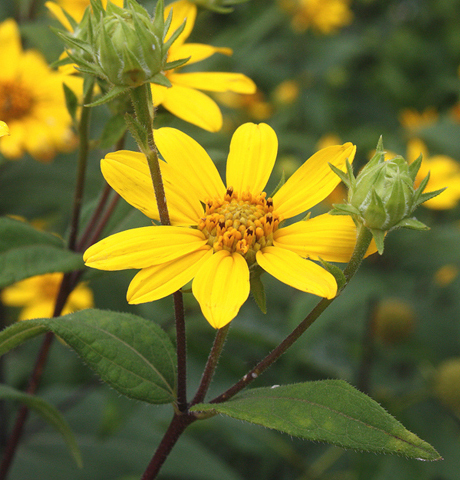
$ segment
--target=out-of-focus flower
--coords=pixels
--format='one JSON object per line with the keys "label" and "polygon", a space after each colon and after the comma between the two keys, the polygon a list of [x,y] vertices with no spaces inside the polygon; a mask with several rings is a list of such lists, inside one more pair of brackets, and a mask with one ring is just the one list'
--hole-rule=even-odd
{"label": "out-of-focus flower", "polygon": [[[71,25],[63,11],[64,11],[68,14],[78,23],[82,20],[83,15],[86,9],[90,4],[90,0],[57,0],[45,2],[45,5],[49,10],[69,32],[74,30]],[[123,0],[111,0],[113,3],[121,8],[123,7]],[[107,0],[101,0],[104,8],[106,8]]]}
{"label": "out-of-focus flower", "polygon": [[414,139],[408,142],[407,155],[408,161],[411,162],[418,158],[421,153],[423,160],[415,181],[416,188],[425,176],[430,172],[430,177],[425,191],[433,191],[444,187],[448,187],[442,194],[426,201],[423,205],[430,209],[441,210],[454,208],[458,203],[460,199],[460,164],[449,156],[441,155],[429,156],[426,146],[420,139]]}
{"label": "out-of-focus flower", "polygon": [[[47,318],[52,317],[56,300],[63,277],[63,273],[51,273],[47,274],[31,277],[6,288],[1,292],[1,300],[5,305],[15,307],[22,307],[18,320],[26,320],[36,318]],[[93,296],[91,291],[85,284],[79,284],[70,295],[62,312],[62,315],[87,308],[93,307]]]}
{"label": "out-of-focus flower", "polygon": [[388,298],[378,303],[373,315],[372,328],[374,336],[386,344],[393,345],[404,341],[413,333],[415,326],[415,313],[411,305],[404,301],[396,298]]}
{"label": "out-of-focus flower", "polygon": [[50,162],[58,151],[71,151],[76,145],[76,138],[71,129],[72,121],[66,107],[63,86],[64,82],[75,91],[81,90],[81,81],[51,70],[40,53],[32,50],[23,51],[18,28],[14,20],[10,19],[0,24],[0,118],[7,122],[11,135],[0,139],[0,151],[6,157],[12,159],[19,158],[26,151],[36,159],[45,162]]}
{"label": "out-of-focus flower", "polygon": [[273,113],[273,108],[271,104],[267,102],[263,93],[258,89],[254,94],[240,94],[228,91],[229,92],[217,93],[215,95],[216,99],[222,104],[231,108],[243,110],[251,120],[261,121],[270,118]]}
{"label": "out-of-focus flower", "polygon": [[452,264],[448,264],[441,267],[435,272],[434,279],[435,283],[440,287],[444,287],[450,284],[458,277],[459,273],[459,267]]}
{"label": "out-of-focus flower", "polygon": [[432,125],[438,121],[439,115],[437,111],[434,107],[428,107],[421,113],[416,110],[411,108],[405,109],[400,113],[399,118],[401,125],[409,130],[415,130],[426,127]]}
{"label": "out-of-focus flower", "polygon": [[444,361],[444,362],[439,365],[434,380],[434,392],[438,399],[446,406],[460,414],[460,357],[455,357]]}
{"label": "out-of-focus flower", "polygon": [[[333,275],[310,260],[346,262],[350,259],[356,240],[356,228],[350,217],[334,217],[327,214],[279,228],[281,222],[308,210],[326,197],[339,181],[329,167],[328,161],[343,170],[346,159],[353,160],[355,148],[351,143],[326,148],[315,154],[297,170],[270,199],[263,190],[274,167],[278,144],[276,134],[268,125],[247,123],[238,128],[232,138],[227,164],[227,187],[223,183],[213,162],[201,146],[179,130],[163,128],[154,132],[157,146],[165,161],[161,167],[172,226],[150,226],[121,232],[96,243],[84,253],[87,266],[103,270],[142,269],[131,282],[127,295],[128,301],[135,304],[153,301],[171,294],[193,279],[192,289],[205,317],[214,328],[222,328],[234,318],[249,295],[251,275],[259,275],[262,269],[292,287],[330,299],[336,295],[337,285]],[[121,151],[109,154],[102,160],[101,169],[108,183],[130,203],[154,220],[159,218],[148,166],[144,155],[135,152]]]}
{"label": "out-of-focus flower", "polygon": [[[254,82],[243,74],[219,72],[201,72],[177,73],[175,68],[164,73],[172,84],[170,88],[152,83],[152,98],[155,106],[161,105],[174,115],[188,122],[212,132],[220,130],[222,126],[222,115],[217,103],[199,90],[214,92],[233,92],[245,94],[253,94],[257,90]],[[168,55],[168,62],[191,57],[185,65],[189,65],[205,59],[216,53],[231,54],[232,50],[228,48],[221,48],[203,44],[185,43],[191,32],[195,22],[197,6],[184,0],[179,0],[169,5],[165,10],[165,18],[172,8],[173,13],[171,25],[165,40],[186,20],[186,24],[184,30],[171,46]]]}
{"label": "out-of-focus flower", "polygon": [[336,32],[341,28],[352,23],[353,15],[349,6],[351,0],[279,0],[280,7],[292,15],[292,26],[295,31],[302,32],[309,28],[323,34],[332,34]]}
{"label": "out-of-focus flower", "polygon": [[278,106],[290,105],[296,101],[299,96],[300,92],[300,87],[298,82],[294,80],[286,80],[279,84],[275,89],[272,94],[273,103]]}
{"label": "out-of-focus flower", "polygon": [[10,135],[8,126],[5,122],[1,121],[0,122],[0,136],[9,135],[9,133]]}

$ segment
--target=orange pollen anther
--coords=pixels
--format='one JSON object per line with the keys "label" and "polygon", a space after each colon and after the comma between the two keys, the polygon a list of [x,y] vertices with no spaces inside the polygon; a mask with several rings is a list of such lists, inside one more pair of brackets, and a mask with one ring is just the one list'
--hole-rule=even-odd
{"label": "orange pollen anther", "polygon": [[230,185],[223,198],[205,201],[205,214],[200,220],[198,227],[208,239],[208,244],[216,251],[224,249],[232,252],[237,252],[244,255],[249,264],[254,263],[256,252],[267,246],[273,245],[273,235],[280,223],[280,218],[274,211],[272,198],[267,199],[265,192],[255,195],[248,191],[237,194]]}

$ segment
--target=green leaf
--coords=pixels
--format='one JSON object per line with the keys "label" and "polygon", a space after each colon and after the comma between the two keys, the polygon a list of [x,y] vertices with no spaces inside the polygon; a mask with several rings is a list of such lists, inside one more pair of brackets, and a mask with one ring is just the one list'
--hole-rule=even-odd
{"label": "green leaf", "polygon": [[57,236],[37,230],[27,223],[12,219],[4,216],[0,221],[0,289],[32,276],[56,272],[69,272],[83,268],[83,261],[81,255],[65,249],[64,242]]}
{"label": "green leaf", "polygon": [[260,267],[256,270],[251,272],[250,279],[250,290],[253,296],[255,301],[262,313],[267,314],[266,301],[266,297],[264,285],[261,280],[261,276],[264,272]]}
{"label": "green leaf", "polygon": [[176,360],[174,347],[166,333],[157,324],[134,315],[94,309],[88,309],[57,318],[49,319],[35,319],[16,323],[0,332],[0,355],[47,330],[52,331],[66,342],[101,378],[105,382],[121,393],[128,397],[154,404],[168,403],[175,401],[175,376]]}
{"label": "green leaf", "polygon": [[12,400],[21,402],[41,416],[44,420],[56,429],[62,436],[77,464],[81,469],[82,465],[82,461],[81,454],[72,431],[65,419],[57,409],[52,405],[40,398],[29,394],[24,393],[4,384],[0,384],[0,399]]}
{"label": "green leaf", "polygon": [[76,114],[78,105],[78,101],[77,97],[73,91],[73,90],[64,83],[63,82],[63,86],[66,104],[67,109],[73,121],[76,123]]}
{"label": "green leaf", "polygon": [[46,326],[64,340],[101,378],[105,382],[121,393],[128,397],[154,404],[168,403],[175,401],[175,372],[176,364],[174,347],[166,333],[156,324],[135,315],[94,309],[87,309],[55,319],[43,321]]}
{"label": "green leaf", "polygon": [[191,411],[214,411],[234,418],[281,431],[295,436],[314,441],[320,441],[355,450],[378,453],[395,454],[421,460],[440,460],[441,458],[434,448],[409,431],[372,399],[341,380],[327,380],[267,388],[250,389],[222,404],[201,404],[193,407]]}
{"label": "green leaf", "polygon": [[29,320],[18,322],[4,329],[0,333],[0,356],[4,354],[28,340],[29,340],[49,330],[45,327],[40,319]]}

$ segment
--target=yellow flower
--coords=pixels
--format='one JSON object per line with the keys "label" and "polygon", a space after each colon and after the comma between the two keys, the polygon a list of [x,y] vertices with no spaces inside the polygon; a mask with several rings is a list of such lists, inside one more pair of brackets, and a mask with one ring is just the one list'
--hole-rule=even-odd
{"label": "yellow flower", "polygon": [[460,199],[460,164],[452,158],[445,155],[437,155],[429,157],[427,148],[421,140],[415,139],[408,142],[407,157],[409,162],[414,161],[422,153],[423,160],[415,181],[416,188],[429,172],[430,178],[425,191],[434,191],[446,187],[448,188],[441,194],[423,203],[424,206],[435,210],[441,210],[454,208],[458,203]]}
{"label": "yellow flower", "polygon": [[[152,83],[152,96],[155,106],[161,105],[175,116],[209,131],[215,132],[222,128],[222,114],[217,104],[210,97],[199,91],[224,92],[229,91],[238,93],[251,94],[257,90],[253,81],[244,75],[239,73],[205,72],[177,73],[175,68],[164,73],[173,85],[169,88]],[[168,6],[165,10],[165,18],[169,13],[170,9],[173,9],[172,21],[166,39],[187,19],[185,29],[171,47],[168,54],[168,62],[191,57],[185,65],[190,65],[205,59],[216,53],[231,54],[232,50],[228,48],[220,48],[202,44],[184,43],[192,31],[195,21],[197,7],[186,0],[179,0]]]}
{"label": "yellow flower", "polygon": [[305,31],[309,27],[323,34],[330,34],[335,33],[338,29],[351,23],[353,16],[349,8],[350,0],[279,0],[281,7],[293,15],[292,24],[294,30],[301,32]]}
{"label": "yellow flower", "polygon": [[5,135],[9,135],[9,129],[6,123],[2,121],[0,121],[0,137]]}
{"label": "yellow flower", "polygon": [[[67,13],[78,23],[81,21],[85,10],[90,4],[90,0],[57,0],[57,2],[53,2],[49,1],[44,4],[50,11],[68,31],[73,31],[73,30],[63,11],[63,10]],[[122,8],[123,6],[123,0],[111,0],[112,3]],[[102,0],[103,7],[106,8],[107,0]]]}
{"label": "yellow flower", "polygon": [[0,24],[0,118],[7,122],[11,135],[0,139],[0,152],[8,158],[18,158],[26,151],[38,160],[47,162],[52,160],[57,151],[68,151],[76,147],[76,139],[71,129],[71,118],[67,111],[65,102],[62,81],[76,89],[76,80],[51,70],[40,53],[32,50],[23,51],[18,28],[14,20],[10,19]]}
{"label": "yellow flower", "polygon": [[[36,318],[47,318],[52,317],[57,296],[63,276],[63,273],[52,273],[28,278],[4,289],[1,294],[1,300],[6,306],[23,307],[19,315],[19,320],[26,320]],[[62,315],[93,306],[93,296],[91,291],[85,284],[79,284],[70,295],[62,312]]]}
{"label": "yellow flower", "polygon": [[[222,181],[214,164],[203,148],[191,138],[176,129],[162,128],[155,132],[156,143],[163,159],[161,167],[172,226],[149,226],[117,233],[90,247],[83,256],[87,266],[104,270],[141,269],[131,282],[127,294],[128,303],[135,304],[153,301],[173,293],[193,279],[192,290],[201,307],[204,316],[214,328],[222,328],[234,318],[250,293],[250,272],[259,266],[282,282],[300,290],[333,299],[337,291],[336,281],[330,273],[312,261],[321,258],[327,261],[344,262],[349,260],[356,241],[356,229],[350,216],[331,216],[327,214],[281,227],[282,222],[306,211],[325,198],[340,180],[329,167],[328,162],[344,170],[346,159],[353,160],[355,148],[351,143],[326,148],[316,153],[296,171],[271,199],[263,191],[271,173],[277,156],[278,141],[275,133],[269,125],[246,123],[237,129],[232,138],[227,163],[227,187]],[[101,162],[102,173],[109,184],[127,201],[154,220],[159,217],[148,167],[144,155],[129,151],[118,151],[107,155]]]}
{"label": "yellow flower", "polygon": [[437,121],[439,116],[438,113],[434,107],[428,107],[421,113],[414,109],[409,108],[402,110],[399,116],[399,119],[402,126],[410,130],[414,130],[418,129],[432,125]]}

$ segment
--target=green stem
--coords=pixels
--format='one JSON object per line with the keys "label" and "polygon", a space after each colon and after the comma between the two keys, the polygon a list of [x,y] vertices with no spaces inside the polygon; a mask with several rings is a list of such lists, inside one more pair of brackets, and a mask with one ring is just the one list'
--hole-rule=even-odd
{"label": "green stem", "polygon": [[[171,225],[160,167],[160,163],[153,133],[153,126],[154,110],[151,95],[150,84],[146,83],[138,87],[130,89],[131,98],[136,116],[137,123],[133,122],[127,122],[134,137],[139,142],[139,147],[146,157],[149,167],[153,185],[160,218],[162,225]],[[177,375],[177,406],[180,411],[185,411],[187,407],[186,388],[186,335],[182,293],[179,291],[174,293],[174,303],[176,326]]]}
{"label": "green stem", "polygon": [[89,148],[89,131],[91,108],[84,106],[91,103],[94,85],[94,79],[92,78],[87,86],[85,94],[83,99],[83,103],[78,131],[79,133],[79,147],[78,164],[77,177],[74,197],[72,214],[68,244],[68,249],[75,251],[81,210],[83,198],[86,171]]}
{"label": "green stem", "polygon": [[204,370],[200,384],[196,393],[190,405],[194,405],[203,401],[208,390],[224,345],[230,325],[229,324],[218,330]]}
{"label": "green stem", "polygon": [[372,233],[366,228],[362,227],[359,231],[356,245],[351,259],[344,271],[346,282],[335,298],[329,299],[323,298],[296,328],[269,354],[235,384],[223,393],[211,401],[211,403],[221,403],[226,401],[238,393],[253,381],[276,361],[314,322],[321,314],[337,297],[349,282],[356,272],[361,264],[372,239]]}

